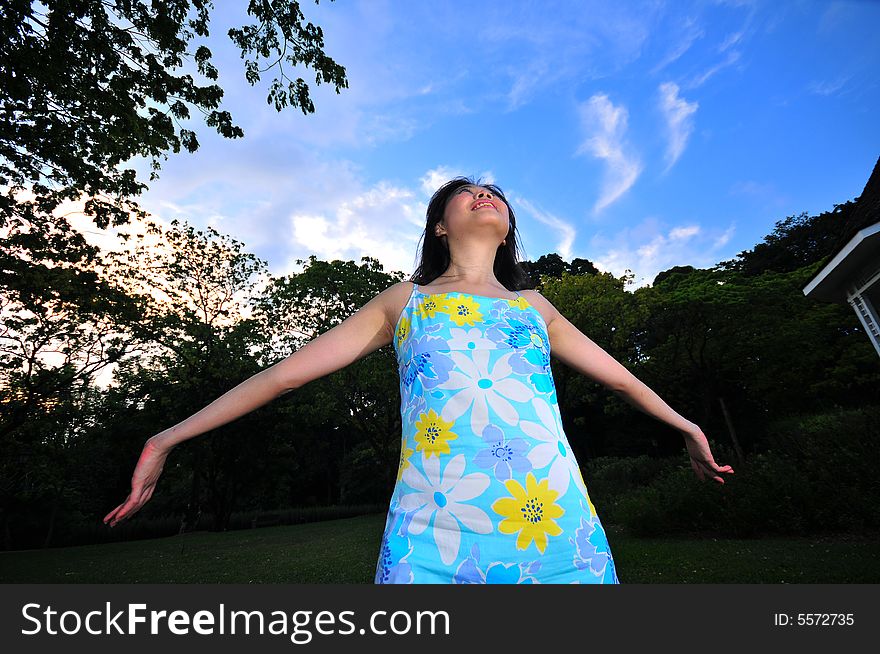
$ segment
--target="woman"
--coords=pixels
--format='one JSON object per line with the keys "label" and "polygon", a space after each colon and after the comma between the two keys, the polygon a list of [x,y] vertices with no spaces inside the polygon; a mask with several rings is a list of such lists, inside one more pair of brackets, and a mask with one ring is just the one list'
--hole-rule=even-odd
{"label": "woman", "polygon": [[499,188],[459,176],[442,186],[429,201],[420,264],[411,281],[399,282],[376,296],[342,323],[314,339],[286,359],[248,379],[184,421],[148,439],[135,470],[128,499],[103,519],[112,526],[131,516],[150,499],[169,452],[177,444],[229,422],[304,384],[340,369],[391,342],[397,354],[400,378],[402,429],[401,456],[376,568],[375,583],[619,583],[608,541],[563,429],[550,364],[550,352],[570,367],[620,393],[635,406],[683,433],[693,469],[701,481],[708,476],[723,485],[722,473],[733,474],[733,468],[716,464],[700,427],[680,416],[626,369],[569,322],[538,291],[526,289],[528,281],[517,261],[515,215]]}

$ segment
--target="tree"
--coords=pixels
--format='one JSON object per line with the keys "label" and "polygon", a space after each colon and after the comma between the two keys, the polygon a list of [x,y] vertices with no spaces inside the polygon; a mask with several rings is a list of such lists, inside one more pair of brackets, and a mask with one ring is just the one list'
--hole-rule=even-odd
{"label": "tree", "polygon": [[522,262],[522,267],[535,283],[540,285],[542,277],[549,277],[559,279],[565,274],[578,275],[597,275],[601,273],[590,260],[581,258],[574,258],[569,264],[558,253],[550,253],[542,256],[535,262],[527,261]]}
{"label": "tree", "polygon": [[10,435],[31,419],[38,419],[73,385],[92,378],[106,366],[116,362],[137,345],[128,328],[137,323],[141,314],[138,300],[128,294],[113,281],[114,273],[122,275],[120,266],[112,266],[110,274],[102,277],[93,270],[66,270],[60,267],[34,267],[29,276],[9,275],[0,297],[0,387],[0,440]]}
{"label": "tree", "polygon": [[[158,346],[160,352],[152,358],[141,357],[143,365],[165,371],[164,382],[173,389],[174,400],[168,403],[171,424],[187,417],[259,370],[252,352],[266,347],[255,320],[247,318],[247,305],[256,297],[261,279],[266,275],[266,263],[251,254],[242,251],[243,244],[208,227],[206,233],[175,220],[167,230],[150,223],[148,233],[158,237],[158,245],[142,244],[130,254],[122,254],[129,266],[128,284],[136,284],[153,299],[144,311],[142,321],[135,329],[140,339]],[[237,492],[254,470],[241,463],[259,447],[247,434],[265,413],[258,411],[217,429],[214,437],[187,444],[181,451],[192,471],[190,512],[186,522],[193,524],[204,485],[217,529],[226,528]],[[157,432],[170,425],[155,425]]]}
{"label": "tree", "polygon": [[[143,304],[116,284],[127,273],[104,266],[102,255],[57,210],[62,202],[85,196],[84,212],[101,228],[126,224],[132,215],[146,217],[133,198],[145,189],[133,170],[120,167],[134,156],[152,156],[150,180],[157,178],[158,157],[184,147],[191,152],[199,148],[195,133],[176,124],[190,116],[189,104],[204,114],[206,123],[228,139],[244,136],[228,112],[218,109],[224,92],[217,84],[198,85],[190,74],[177,74],[185,59],[194,61],[200,74],[212,81],[219,77],[204,43],[189,52],[194,37],[207,37],[211,3],[206,0],[172,0],[148,3],[135,0],[81,0],[77,2],[11,0],[0,7],[0,245],[0,439],[49,406],[65,388],[119,360],[136,345],[130,334],[140,323]],[[247,10],[258,22],[228,32],[244,56],[256,54],[245,62],[246,78],[253,86],[264,72],[279,64],[281,80],[274,79],[267,101],[280,110],[289,104],[308,114],[315,111],[304,79],[289,80],[281,61],[314,69],[317,83],[334,83],[337,92],[348,85],[344,69],[323,52],[323,30],[305,19],[298,2],[251,0]],[[258,60],[277,56],[277,61],[263,69]],[[43,355],[62,356],[60,364]]]}
{"label": "tree", "polygon": [[[189,103],[205,115],[206,123],[228,139],[244,136],[227,111],[218,110],[223,91],[218,85],[198,86],[190,74],[174,74],[185,58],[194,60],[200,74],[213,81],[219,78],[208,47],[201,43],[191,55],[189,49],[192,38],[209,36],[210,0],[174,0],[146,3],[135,0],[82,0],[78,2],[11,0],[0,11],[0,27],[4,43],[0,65],[0,184],[8,187],[0,205],[0,228],[10,226],[15,236],[21,222],[45,226],[51,212],[63,199],[77,200],[82,192],[90,196],[84,208],[100,228],[128,223],[130,210],[145,216],[130,199],[147,187],[135,179],[135,170],[116,168],[136,155],[152,157],[151,181],[160,167],[157,158],[171,148],[176,154],[182,145],[191,153],[199,147],[195,132],[181,127],[178,134],[175,121],[190,118]],[[246,61],[246,78],[252,86],[269,67],[260,70],[258,60],[276,55],[282,78],[273,80],[267,100],[280,110],[289,104],[308,114],[315,111],[304,79],[289,80],[280,62],[314,68],[316,83],[331,82],[337,91],[348,86],[344,68],[323,52],[323,30],[310,22],[303,25],[304,17],[297,1],[251,0],[247,9],[260,23],[229,30],[229,36],[245,55],[254,52],[257,58]],[[36,201],[17,201],[15,193],[31,182]],[[59,220],[59,234],[67,233]]]}
{"label": "tree", "polygon": [[[349,470],[347,479],[342,473],[343,461],[358,446],[362,446],[364,458],[371,456],[374,463],[367,473],[374,484],[386,492],[391,491],[399,457],[401,424],[396,356],[392,346],[388,345],[342,369],[298,389],[289,400],[295,405],[296,423],[306,433],[323,433],[323,437],[313,440],[308,447],[313,453],[322,450],[324,465],[311,468],[322,468],[327,472],[326,485],[342,484],[364,470]],[[298,260],[298,264],[307,264],[301,272],[272,280],[255,306],[254,316],[273,338],[273,349],[263,357],[267,364],[282,358],[343,321],[377,294],[403,278],[402,273],[386,273],[376,259],[363,257],[360,265],[352,261],[319,261],[313,254],[308,261]],[[338,497],[344,497],[347,489],[339,487]],[[379,463],[381,472],[377,474],[375,464]]]}
{"label": "tree", "polygon": [[[204,232],[174,219],[167,229],[149,221],[146,226],[146,235],[154,238],[155,244],[143,239],[131,251],[113,252],[107,255],[125,272],[121,280],[131,292],[152,297],[143,307],[141,322],[133,328],[145,339],[159,344],[174,351],[180,343],[201,341],[202,337],[193,335],[192,325],[201,325],[203,330],[225,327],[240,321],[248,301],[256,295],[255,287],[268,276],[266,263],[253,255],[243,251],[243,243],[221,234],[209,225]],[[209,350],[210,338],[205,346]]]}
{"label": "tree", "polygon": [[[560,311],[573,324],[623,365],[634,370],[639,362],[638,343],[638,327],[642,319],[635,298],[624,289],[629,277],[625,275],[619,278],[606,273],[577,275],[563,273],[559,279],[545,277],[542,292]],[[617,433],[612,439],[605,436],[615,431],[608,420],[623,413],[631,413],[629,405],[605,388],[578,372],[556,361],[552,361],[553,372],[564,423],[572,425],[573,429],[566,428],[576,452],[582,451],[588,459],[610,451],[623,452],[629,449],[644,451],[643,444],[630,442],[623,443]]]}
{"label": "tree", "polygon": [[[146,188],[133,171],[119,166],[135,156],[152,157],[151,181],[160,167],[157,157],[182,146],[192,153],[199,146],[194,132],[174,124],[190,116],[188,103],[203,113],[207,124],[229,139],[244,136],[228,112],[218,109],[224,91],[217,85],[198,86],[190,74],[175,74],[185,59],[194,59],[200,74],[213,81],[219,76],[204,43],[189,52],[194,36],[207,37],[211,3],[206,0],[176,0],[148,3],[131,0],[82,0],[78,2],[11,0],[0,8],[0,182],[0,294],[79,286],[87,289],[80,278],[97,256],[97,250],[72,228],[67,218],[53,213],[63,201],[86,197],[84,211],[101,229],[128,223],[131,213],[145,219],[146,214],[133,199]],[[274,80],[267,100],[279,110],[289,104],[309,114],[315,110],[304,79],[288,80],[281,60],[315,69],[316,83],[331,82],[338,91],[348,85],[344,69],[324,53],[322,28],[306,22],[297,2],[251,0],[247,10],[260,23],[228,31],[244,56],[256,52],[255,60],[246,60],[246,80],[255,85],[261,74],[279,64],[281,79]],[[70,299],[85,307],[96,304],[97,293],[81,292]],[[32,306],[15,302],[3,309],[16,313],[29,312]],[[280,55],[273,65],[260,70],[258,59],[270,57]]]}
{"label": "tree", "polygon": [[570,267],[570,273],[574,275],[589,275],[587,274],[597,275],[601,273],[590,260],[581,258],[573,258]]}
{"label": "tree", "polygon": [[556,253],[551,253],[542,256],[535,262],[526,261],[521,263],[523,268],[533,281],[539,284],[542,276],[557,278],[562,276],[563,271],[569,272],[569,264],[563,260],[561,256]]}
{"label": "tree", "polygon": [[796,270],[824,259],[838,250],[862,225],[853,220],[858,215],[856,202],[850,201],[842,204],[835,204],[834,209],[812,217],[805,212],[795,216],[789,216],[775,224],[774,230],[752,249],[741,252],[733,259],[721,262],[714,267],[719,270],[734,270],[749,275],[758,275],[770,270],[782,273]]}
{"label": "tree", "polygon": [[724,434],[724,439],[739,439],[745,451],[760,449],[766,425],[778,417],[870,402],[872,390],[876,387],[876,356],[861,332],[857,319],[846,306],[830,303],[816,304],[804,297],[801,290],[822,263],[818,262],[789,272],[764,271],[759,274],[703,269],[658,276],[660,283],[636,291],[648,308],[642,348],[648,357],[640,371],[649,387],[656,384],[669,404],[686,408],[706,433]]}

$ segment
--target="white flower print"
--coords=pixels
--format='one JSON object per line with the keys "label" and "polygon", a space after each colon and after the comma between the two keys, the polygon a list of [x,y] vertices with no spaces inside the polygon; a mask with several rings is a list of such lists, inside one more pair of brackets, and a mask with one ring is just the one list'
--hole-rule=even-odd
{"label": "white flower print", "polygon": [[549,487],[558,491],[560,497],[566,493],[572,479],[583,496],[587,497],[587,491],[582,479],[575,456],[567,441],[558,415],[545,400],[535,397],[532,403],[540,422],[522,420],[519,425],[523,432],[542,443],[532,448],[527,457],[535,470],[540,469],[550,464],[549,477]]}
{"label": "white flower print", "polygon": [[454,421],[462,415],[473,405],[471,416],[471,427],[474,434],[481,434],[485,426],[489,424],[488,410],[490,406],[500,418],[510,425],[515,425],[519,419],[518,411],[508,400],[525,403],[536,395],[531,388],[516,378],[509,363],[512,353],[505,354],[498,358],[490,372],[489,361],[491,350],[477,350],[469,353],[461,351],[449,353],[456,367],[449,374],[449,379],[437,387],[456,391],[445,404],[442,410],[443,420]]}
{"label": "white flower print", "polygon": [[484,330],[479,327],[466,328],[450,327],[447,341],[449,349],[458,350],[495,349],[495,342],[484,336]]}
{"label": "white flower print", "polygon": [[400,499],[400,506],[407,511],[416,510],[408,527],[409,533],[416,535],[421,534],[428,526],[435,513],[433,536],[444,565],[450,565],[457,557],[461,540],[460,521],[468,531],[480,534],[492,533],[493,526],[489,517],[483,510],[465,502],[479,496],[488,488],[490,481],[489,476],[480,472],[462,476],[466,462],[464,454],[455,455],[445,467],[442,478],[440,474],[440,457],[427,457],[422,452],[422,466],[426,476],[419,473],[415,466],[410,466],[403,472],[402,481],[417,491],[403,495]]}

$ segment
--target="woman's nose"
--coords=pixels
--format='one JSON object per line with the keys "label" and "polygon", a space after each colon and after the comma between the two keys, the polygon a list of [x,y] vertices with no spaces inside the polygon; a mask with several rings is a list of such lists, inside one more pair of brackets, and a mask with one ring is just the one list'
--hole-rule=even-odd
{"label": "woman's nose", "polygon": [[477,195],[478,198],[482,197],[486,197],[488,198],[492,197],[492,193],[486,190],[482,191],[480,191]]}

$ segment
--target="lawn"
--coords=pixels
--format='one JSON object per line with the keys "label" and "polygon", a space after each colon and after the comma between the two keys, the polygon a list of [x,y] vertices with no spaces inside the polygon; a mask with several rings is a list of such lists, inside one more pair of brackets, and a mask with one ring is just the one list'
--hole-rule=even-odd
{"label": "lawn", "polygon": [[[7,583],[372,583],[385,517],[382,513],[297,525],[217,533],[199,532],[179,536],[122,543],[0,553],[0,581]],[[621,583],[877,583],[880,579],[880,561],[876,539],[851,536],[835,536],[736,540],[692,537],[660,538],[631,538],[612,526],[606,526]]]}

